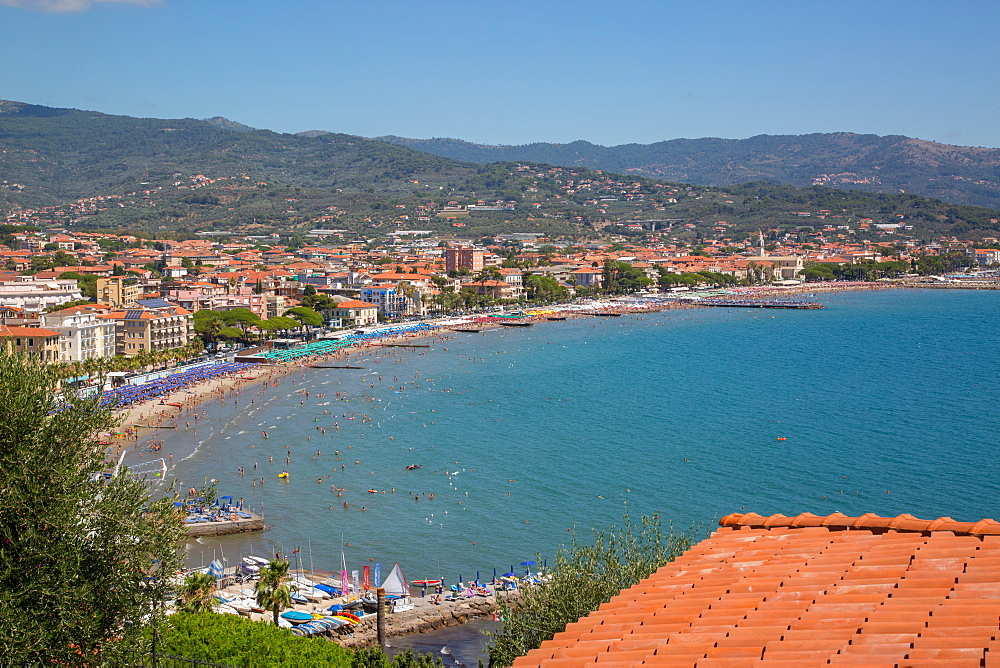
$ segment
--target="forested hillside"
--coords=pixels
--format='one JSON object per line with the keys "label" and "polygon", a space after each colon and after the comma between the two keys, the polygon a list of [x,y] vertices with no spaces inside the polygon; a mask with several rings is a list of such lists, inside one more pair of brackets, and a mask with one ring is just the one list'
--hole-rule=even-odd
{"label": "forested hillside", "polygon": [[411,180],[434,185],[475,172],[475,168],[414,150],[349,135],[331,133],[309,138],[246,128],[221,127],[214,122],[191,119],[145,119],[0,101],[0,198],[21,205],[52,205],[76,198],[122,191],[159,178],[200,173],[216,176],[248,175],[255,180],[271,180],[303,187],[358,190],[373,189],[390,194],[412,188]]}
{"label": "forested hillside", "polygon": [[710,138],[670,140],[647,145],[634,144],[606,147],[579,140],[568,144],[537,143],[520,146],[488,146],[451,139],[411,139],[387,135],[378,139],[454,159],[482,163],[518,160],[635,174],[654,178],[705,185],[729,185],[753,181],[771,181],[798,186],[817,185],[891,193],[906,191],[957,203],[1000,208],[1000,149],[951,146],[907,137],[834,133],[793,136],[762,135],[743,140]]}
{"label": "forested hillside", "polygon": [[[380,141],[329,133],[276,134],[223,119],[142,119],[0,101],[0,213],[8,222],[134,232],[149,235],[211,231],[304,233],[315,228],[343,230],[346,235],[380,236],[402,228],[443,232],[471,238],[514,232],[526,232],[578,241],[597,237],[636,237],[654,232],[682,240],[743,239],[759,230],[845,230],[879,239],[931,239],[946,235],[968,238],[996,237],[1000,231],[1000,213],[992,209],[951,204],[910,193],[879,193],[814,186],[804,188],[761,182],[712,187],[667,182],[629,173],[517,161],[486,164],[456,161]],[[691,171],[700,161],[690,158]]]}

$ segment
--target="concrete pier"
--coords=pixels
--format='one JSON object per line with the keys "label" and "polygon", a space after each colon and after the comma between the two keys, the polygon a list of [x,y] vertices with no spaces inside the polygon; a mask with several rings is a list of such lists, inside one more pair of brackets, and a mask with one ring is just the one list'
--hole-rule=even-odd
{"label": "concrete pier", "polygon": [[253,513],[246,513],[251,515],[250,519],[237,516],[235,520],[228,520],[209,522],[185,523],[185,532],[188,537],[194,537],[217,536],[265,530],[264,518]]}

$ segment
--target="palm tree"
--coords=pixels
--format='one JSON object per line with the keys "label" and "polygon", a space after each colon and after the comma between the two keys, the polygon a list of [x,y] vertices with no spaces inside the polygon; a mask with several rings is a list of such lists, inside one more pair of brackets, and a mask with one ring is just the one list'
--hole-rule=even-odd
{"label": "palm tree", "polygon": [[212,592],[216,582],[215,577],[208,573],[192,573],[185,579],[180,591],[180,609],[187,612],[205,612],[212,610]]}
{"label": "palm tree", "polygon": [[291,594],[296,591],[297,587],[289,582],[289,561],[276,559],[270,561],[268,565],[260,570],[258,580],[255,584],[254,591],[257,603],[264,608],[272,610],[274,625],[278,625],[280,610],[285,607],[290,607],[292,603]]}

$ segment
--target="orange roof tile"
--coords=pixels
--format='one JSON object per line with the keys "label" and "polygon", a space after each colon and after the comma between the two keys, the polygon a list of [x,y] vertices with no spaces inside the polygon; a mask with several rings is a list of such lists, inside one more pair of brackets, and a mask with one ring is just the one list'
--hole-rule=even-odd
{"label": "orange roof tile", "polygon": [[869,514],[856,517],[834,514],[823,517],[806,513],[795,517],[735,514],[722,518],[720,530],[640,582],[515,662],[515,666],[658,665],[894,665],[978,665],[1000,659],[1000,523],[993,520],[959,522],[946,518],[923,520],[907,515],[891,518]]}

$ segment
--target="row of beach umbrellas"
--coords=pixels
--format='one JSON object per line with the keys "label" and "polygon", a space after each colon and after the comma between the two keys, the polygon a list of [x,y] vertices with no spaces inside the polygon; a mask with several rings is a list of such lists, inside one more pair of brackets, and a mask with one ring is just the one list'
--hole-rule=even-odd
{"label": "row of beach umbrellas", "polygon": [[245,363],[224,362],[220,363],[196,367],[137,385],[127,385],[102,392],[101,406],[112,405],[122,407],[171,394],[190,385],[222,376],[243,372],[256,365]]}

